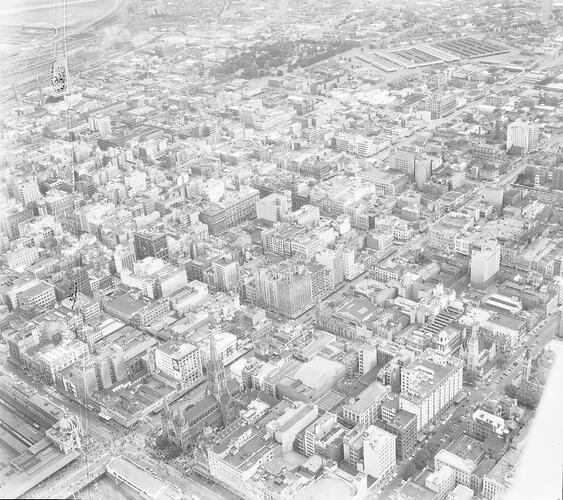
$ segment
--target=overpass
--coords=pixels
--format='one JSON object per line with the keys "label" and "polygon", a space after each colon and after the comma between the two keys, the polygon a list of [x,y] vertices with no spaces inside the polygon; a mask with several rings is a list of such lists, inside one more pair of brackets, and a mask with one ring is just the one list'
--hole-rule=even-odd
{"label": "overpass", "polygon": [[105,474],[106,470],[105,465],[110,457],[106,456],[91,464],[86,465],[74,472],[67,475],[44,491],[33,492],[39,494],[44,498],[68,498],[79,491],[86,486],[100,477]]}

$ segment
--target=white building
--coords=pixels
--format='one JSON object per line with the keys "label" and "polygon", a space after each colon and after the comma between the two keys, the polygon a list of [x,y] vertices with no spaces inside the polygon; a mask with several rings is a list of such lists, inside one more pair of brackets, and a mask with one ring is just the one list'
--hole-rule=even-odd
{"label": "white building", "polygon": [[393,474],[396,466],[396,436],[375,426],[369,426],[366,431],[363,444],[364,460],[364,472],[368,475],[375,479],[378,484],[381,484]]}
{"label": "white building", "polygon": [[287,408],[283,415],[272,421],[267,424],[266,428],[274,437],[276,441],[282,445],[283,454],[290,452],[293,448],[293,444],[298,433],[307,427],[317,419],[318,415],[318,406],[314,405],[309,405],[299,402],[295,402],[293,407]]}
{"label": "white building", "polygon": [[182,386],[187,387],[192,385],[198,381],[203,377],[201,354],[200,350],[194,345],[187,343],[180,345],[170,342],[166,342],[157,348],[155,354],[155,364],[156,368],[166,375],[179,382]]}
{"label": "white building", "polygon": [[450,466],[445,465],[431,473],[426,477],[425,486],[436,493],[436,500],[444,500],[449,493],[455,488],[455,472]]}
{"label": "white building", "polygon": [[19,183],[15,186],[14,195],[23,205],[27,205],[42,198],[37,181],[34,177],[28,181],[23,181]]}
{"label": "white building", "polygon": [[535,151],[538,147],[539,143],[540,129],[538,124],[525,122],[521,120],[517,120],[507,126],[507,149],[509,149],[513,146],[521,148],[526,152]]}
{"label": "white building", "polygon": [[471,285],[477,288],[487,288],[497,278],[500,268],[501,253],[500,246],[496,241],[488,241],[473,250],[471,256]]}
{"label": "white building", "polygon": [[445,356],[432,349],[428,349],[401,371],[401,379],[400,408],[417,416],[417,428],[419,432],[424,429],[446,408],[450,405],[453,400],[462,389],[463,363],[461,359],[451,356]]}
{"label": "white building", "polygon": [[278,193],[273,193],[257,201],[256,206],[257,218],[274,223],[277,222],[283,221],[288,213],[289,209],[289,203],[286,195]]}

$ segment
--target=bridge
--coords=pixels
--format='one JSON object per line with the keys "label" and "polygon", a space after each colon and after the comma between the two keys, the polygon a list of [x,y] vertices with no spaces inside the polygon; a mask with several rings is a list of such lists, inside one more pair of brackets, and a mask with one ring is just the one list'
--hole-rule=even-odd
{"label": "bridge", "polygon": [[110,456],[106,456],[97,460],[93,464],[85,465],[76,471],[66,475],[59,481],[39,493],[44,498],[68,498],[79,491],[86,486],[100,477],[105,474],[106,470],[105,466]]}

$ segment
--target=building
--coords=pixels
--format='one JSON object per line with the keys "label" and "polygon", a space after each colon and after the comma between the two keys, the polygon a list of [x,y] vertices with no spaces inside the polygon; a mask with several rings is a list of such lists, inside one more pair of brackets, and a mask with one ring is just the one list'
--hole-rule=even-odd
{"label": "building", "polygon": [[496,499],[510,487],[513,476],[513,471],[518,462],[520,453],[516,450],[511,448],[504,454],[491,470],[486,473],[483,478],[482,496],[487,499],[490,500]]}
{"label": "building", "polygon": [[211,272],[209,282],[212,289],[225,292],[230,291],[238,291],[238,266],[237,262],[227,258],[213,259],[211,265]]}
{"label": "building", "polygon": [[463,435],[456,441],[449,444],[446,448],[439,451],[434,459],[434,469],[438,470],[445,466],[449,467],[454,471],[455,477],[455,485],[461,484],[470,488],[474,491],[479,491],[482,478],[476,472],[481,463],[485,457],[485,453],[483,448],[479,442],[470,436]]}
{"label": "building", "polygon": [[491,285],[498,277],[501,258],[500,244],[495,241],[488,241],[473,249],[471,255],[471,285],[476,288],[484,289]]}
{"label": "building", "polygon": [[[265,464],[271,461],[279,452],[280,445],[268,439],[263,433],[252,427],[245,424],[235,423],[218,434],[215,440],[219,443],[208,447],[206,451],[207,465],[211,476],[219,483],[236,493],[239,497],[250,500],[262,500],[265,496],[265,490],[269,485],[262,485],[259,480],[255,481],[253,478]],[[277,495],[271,497],[278,499]]]}
{"label": "building", "polygon": [[259,191],[253,188],[246,187],[236,191],[228,191],[222,199],[214,203],[210,203],[201,210],[200,215],[200,221],[209,227],[209,234],[214,235],[219,235],[246,220],[256,218],[256,205],[259,200]]}
{"label": "building", "polygon": [[229,425],[238,417],[237,412],[241,405],[236,396],[240,390],[238,383],[234,380],[227,377],[227,373],[223,364],[217,354],[217,347],[213,334],[210,340],[210,355],[207,370],[207,385],[203,398],[195,401],[190,401],[182,406],[178,405],[173,415],[165,399],[164,407],[161,413],[163,435],[172,442],[183,447],[193,444],[193,440],[199,436],[207,427],[220,429]]}
{"label": "building", "polygon": [[331,460],[336,463],[340,462],[343,458],[343,439],[349,430],[338,422],[337,414],[327,412],[297,435],[297,450],[306,457],[317,455],[327,460]]}
{"label": "building", "polygon": [[449,493],[449,492],[453,490],[455,486],[455,472],[450,466],[443,466],[426,476],[425,485],[428,489],[436,493],[436,500],[444,500]]}
{"label": "building", "polygon": [[322,265],[312,263],[306,264],[298,264],[288,261],[258,269],[252,281],[246,284],[245,293],[248,300],[265,309],[290,318],[297,317],[313,306],[316,300],[322,297],[331,290],[334,284],[334,279],[332,273]]}
{"label": "building", "polygon": [[526,122],[519,119],[507,126],[507,149],[509,150],[513,147],[521,149],[524,154],[535,150],[539,147],[540,129],[539,124]]}
{"label": "building", "polygon": [[112,131],[110,119],[111,118],[107,115],[98,114],[89,118],[89,125],[91,130],[95,132],[99,132],[103,137],[109,137],[112,135]]}
{"label": "building", "polygon": [[165,375],[178,382],[182,388],[193,386],[203,378],[203,370],[200,349],[189,343],[179,345],[173,342],[167,342],[158,346],[155,352],[155,367]]}
{"label": "building", "polygon": [[462,390],[463,368],[463,360],[449,355],[445,356],[432,349],[428,349],[401,371],[401,379],[400,408],[417,416],[417,432],[423,431],[446,409],[450,406],[457,395]]}
{"label": "building", "polygon": [[[387,402],[382,404],[382,420],[377,422],[376,425],[380,426],[386,431],[396,436],[396,449],[397,459],[400,461],[404,460],[414,452],[417,436],[417,420],[416,415],[410,413],[404,410],[396,409],[391,412],[385,411]],[[395,404],[398,406],[398,399]]]}
{"label": "building", "polygon": [[273,223],[283,221],[289,212],[290,204],[290,199],[288,202],[288,197],[286,194],[276,193],[272,193],[256,202],[256,214],[257,218],[266,221]]}
{"label": "building", "polygon": [[39,186],[36,179],[34,178],[27,181],[21,181],[14,186],[14,194],[17,200],[19,200],[22,204],[22,205],[26,206],[41,199],[42,196],[39,190]]}
{"label": "building", "polygon": [[425,110],[430,112],[431,119],[437,119],[445,117],[451,114],[455,111],[457,104],[456,94],[446,93],[440,90],[431,94],[425,101]]}
{"label": "building", "polygon": [[317,405],[306,404],[301,402],[294,402],[292,407],[286,408],[283,414],[271,421],[266,425],[266,429],[274,438],[277,442],[281,444],[283,453],[285,454],[293,450],[294,445],[297,435],[315,421],[318,417],[319,410]]}
{"label": "building", "polygon": [[145,229],[134,232],[134,249],[137,260],[142,260],[147,257],[151,257],[160,259],[167,260],[169,256],[168,244],[166,235],[154,230]]}
{"label": "building", "polygon": [[56,297],[55,288],[46,282],[38,280],[30,280],[14,286],[7,294],[8,302],[12,309],[14,310],[25,305],[32,306],[44,311],[53,307],[56,302]]}
{"label": "building", "polygon": [[392,434],[381,429],[375,426],[369,426],[364,436],[363,449],[363,469],[365,473],[373,478],[378,485],[382,485],[385,481],[391,477],[395,470],[396,466],[396,454],[395,445],[396,437]]}
{"label": "building", "polygon": [[357,396],[344,405],[342,411],[342,418],[346,421],[353,425],[358,425],[367,426],[373,424],[379,416],[381,404],[386,398],[390,391],[389,387],[385,386],[378,382],[373,382]]}

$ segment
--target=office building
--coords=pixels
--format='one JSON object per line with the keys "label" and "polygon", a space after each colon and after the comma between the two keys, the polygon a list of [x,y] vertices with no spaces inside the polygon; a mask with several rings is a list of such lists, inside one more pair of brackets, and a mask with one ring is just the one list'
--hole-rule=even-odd
{"label": "office building", "polygon": [[396,437],[392,434],[381,429],[375,426],[369,426],[366,430],[364,437],[363,448],[363,454],[364,472],[375,480],[378,485],[382,484],[394,473],[396,465],[396,454],[395,445]]}
{"label": "office building", "polygon": [[26,206],[41,199],[42,198],[37,181],[34,177],[28,181],[21,181],[17,183],[14,187],[14,194],[17,200],[19,200],[22,204],[22,205]]}
{"label": "office building", "polygon": [[289,211],[291,201],[286,194],[276,193],[272,193],[256,202],[256,214],[257,218],[266,221],[273,223],[279,222],[285,219]]}
{"label": "office building", "polygon": [[324,267],[319,265],[316,273],[311,272],[305,265],[296,265],[288,261],[259,269],[256,273],[253,281],[246,286],[246,294],[253,302],[267,310],[289,317],[294,317],[298,316],[314,305],[315,293],[319,293],[319,290],[326,290],[332,276]]}
{"label": "office building", "polygon": [[463,434],[459,439],[447,445],[446,449],[440,450],[434,458],[434,469],[439,470],[445,466],[449,467],[454,471],[455,479],[455,485],[461,484],[470,488],[475,491],[479,491],[479,487],[482,479],[476,472],[484,459],[488,461],[485,457],[484,449],[478,441],[471,437]]}
{"label": "office building", "polygon": [[214,290],[225,292],[232,291],[236,291],[238,288],[238,266],[237,262],[227,258],[213,259],[211,265],[211,272],[209,276],[209,285]]}
{"label": "office building", "polygon": [[456,94],[446,93],[440,90],[433,93],[425,100],[425,110],[430,112],[431,116],[431,119],[437,119],[445,117],[451,114],[455,111],[457,103]]}
{"label": "office building", "polygon": [[455,481],[455,473],[453,469],[447,465],[436,469],[427,476],[425,482],[425,486],[430,490],[436,493],[436,500],[445,500],[447,496],[454,488],[456,484]]}
{"label": "office building", "polygon": [[373,382],[356,397],[351,399],[343,406],[342,415],[343,419],[353,425],[358,425],[367,426],[373,424],[379,416],[381,404],[386,398],[390,391],[389,387],[385,386],[378,382]]}
{"label": "office building", "polygon": [[210,203],[203,208],[200,213],[200,221],[209,227],[209,234],[214,235],[219,235],[246,220],[256,218],[256,205],[259,200],[259,192],[255,188],[244,187],[237,191],[228,191],[222,199],[214,203]]}
{"label": "office building", "polygon": [[99,132],[103,137],[109,137],[112,135],[112,131],[110,119],[111,118],[107,115],[98,114],[89,118],[89,125],[91,130],[95,132]]}
{"label": "office building", "polygon": [[134,247],[137,260],[142,260],[147,257],[151,257],[160,259],[167,260],[169,256],[169,252],[166,234],[153,230],[145,229],[134,232]]}
{"label": "office building", "polygon": [[449,355],[445,356],[432,349],[427,349],[411,363],[402,369],[401,378],[400,408],[416,415],[418,433],[426,428],[446,409],[450,406],[457,395],[462,389],[463,367],[463,360]]}
{"label": "office building", "polygon": [[500,245],[495,241],[489,241],[478,245],[472,250],[471,257],[471,284],[474,288],[484,289],[491,285],[498,277],[500,268],[501,254]]}
{"label": "office building", "polygon": [[524,154],[535,150],[539,147],[540,129],[539,124],[526,122],[521,120],[517,120],[507,126],[507,150],[509,150],[513,147],[520,148]]}
{"label": "office building", "polygon": [[200,350],[195,346],[189,343],[180,344],[170,341],[159,346],[155,352],[155,367],[165,375],[171,378],[177,382],[183,387],[189,387],[200,381],[203,376],[203,370]]}

